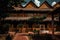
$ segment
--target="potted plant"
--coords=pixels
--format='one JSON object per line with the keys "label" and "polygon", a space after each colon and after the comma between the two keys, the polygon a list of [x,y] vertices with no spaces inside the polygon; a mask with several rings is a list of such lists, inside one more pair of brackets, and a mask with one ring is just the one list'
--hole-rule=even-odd
{"label": "potted plant", "polygon": [[19,28],[19,32],[23,31],[21,30],[23,25],[24,24],[18,24],[17,27]]}
{"label": "potted plant", "polygon": [[3,30],[7,33],[9,30],[10,24],[7,23],[3,25]]}

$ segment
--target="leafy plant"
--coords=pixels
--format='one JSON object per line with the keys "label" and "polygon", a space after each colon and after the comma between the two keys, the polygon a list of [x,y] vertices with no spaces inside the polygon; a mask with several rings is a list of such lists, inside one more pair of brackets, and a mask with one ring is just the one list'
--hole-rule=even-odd
{"label": "leafy plant", "polygon": [[37,31],[35,28],[33,32],[36,33]]}
{"label": "leafy plant", "polygon": [[7,23],[3,25],[3,32],[4,30],[6,34],[9,30],[10,24]]}
{"label": "leafy plant", "polygon": [[26,3],[25,0],[9,0],[8,3],[9,1],[8,6],[8,7],[12,7],[10,6],[15,5],[17,8],[18,4],[25,3]]}
{"label": "leafy plant", "polygon": [[18,24],[17,26],[21,28],[23,25],[24,24]]}
{"label": "leafy plant", "polygon": [[3,25],[4,28],[8,28],[10,24],[7,23]]}
{"label": "leafy plant", "polygon": [[36,22],[40,22],[44,20],[46,17],[47,16],[43,16],[41,17],[36,16],[28,20],[31,21]]}
{"label": "leafy plant", "polygon": [[4,18],[9,17],[10,14],[2,12],[1,14],[0,12],[0,20],[4,20]]}

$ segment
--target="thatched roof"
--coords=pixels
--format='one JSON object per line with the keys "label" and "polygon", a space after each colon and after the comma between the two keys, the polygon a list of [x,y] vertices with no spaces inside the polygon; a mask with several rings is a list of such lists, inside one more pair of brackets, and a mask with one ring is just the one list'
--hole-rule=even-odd
{"label": "thatched roof", "polygon": [[[15,8],[13,9],[17,11],[20,10],[28,10],[33,11],[31,10],[36,11],[52,11],[53,9],[52,5],[51,7],[45,0],[44,4],[43,2],[40,7],[37,7],[33,2],[29,2],[25,7],[22,7],[21,5],[17,7],[13,6],[11,7]],[[44,6],[45,6],[45,7],[44,8]],[[42,7],[42,8],[41,9],[41,7]]]}
{"label": "thatched roof", "polygon": [[56,3],[53,7],[55,8],[60,7],[60,2]]}

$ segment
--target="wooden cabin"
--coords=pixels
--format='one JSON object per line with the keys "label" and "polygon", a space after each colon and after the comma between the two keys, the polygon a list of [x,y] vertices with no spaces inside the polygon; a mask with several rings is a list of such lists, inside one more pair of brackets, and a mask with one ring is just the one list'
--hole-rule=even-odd
{"label": "wooden cabin", "polygon": [[[10,12],[10,11],[7,12],[9,13],[9,17],[7,17],[4,19],[5,23],[3,24],[7,23],[10,24],[9,31],[18,31],[18,32],[29,32],[29,31],[34,31],[35,29],[40,31],[40,30],[49,30],[49,31],[52,31],[54,26],[54,31],[56,31],[56,26],[54,25],[54,23],[59,23],[59,16],[58,15],[59,15],[59,13],[56,13],[56,14],[52,13],[58,5],[60,7],[60,4],[59,3],[57,4],[53,7],[46,2],[42,3],[40,7],[38,7],[34,3],[30,2],[25,7],[23,7],[20,5],[18,4],[18,6],[16,7],[14,5],[12,6],[14,8],[13,11]],[[42,21],[41,19],[37,19],[41,21],[35,22],[35,21],[32,21],[30,19],[32,19],[32,18],[44,18]],[[36,19],[33,19],[33,20],[36,20]],[[45,17],[45,18],[44,18]],[[53,17],[53,18],[52,18]]]}

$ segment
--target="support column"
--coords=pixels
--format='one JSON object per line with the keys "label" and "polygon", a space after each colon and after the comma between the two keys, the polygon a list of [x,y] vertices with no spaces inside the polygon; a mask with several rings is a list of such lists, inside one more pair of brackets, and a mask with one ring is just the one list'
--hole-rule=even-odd
{"label": "support column", "polygon": [[9,26],[9,31],[13,31],[13,25],[12,23],[10,28]]}
{"label": "support column", "polygon": [[48,26],[47,22],[45,25],[46,31],[48,29],[47,24]]}
{"label": "support column", "polygon": [[54,35],[54,14],[52,12],[52,35]]}
{"label": "support column", "polygon": [[[60,11],[59,13],[59,25],[60,23]],[[60,25],[59,26],[60,28]]]}
{"label": "support column", "polygon": [[59,23],[60,21],[60,12],[59,14]]}

